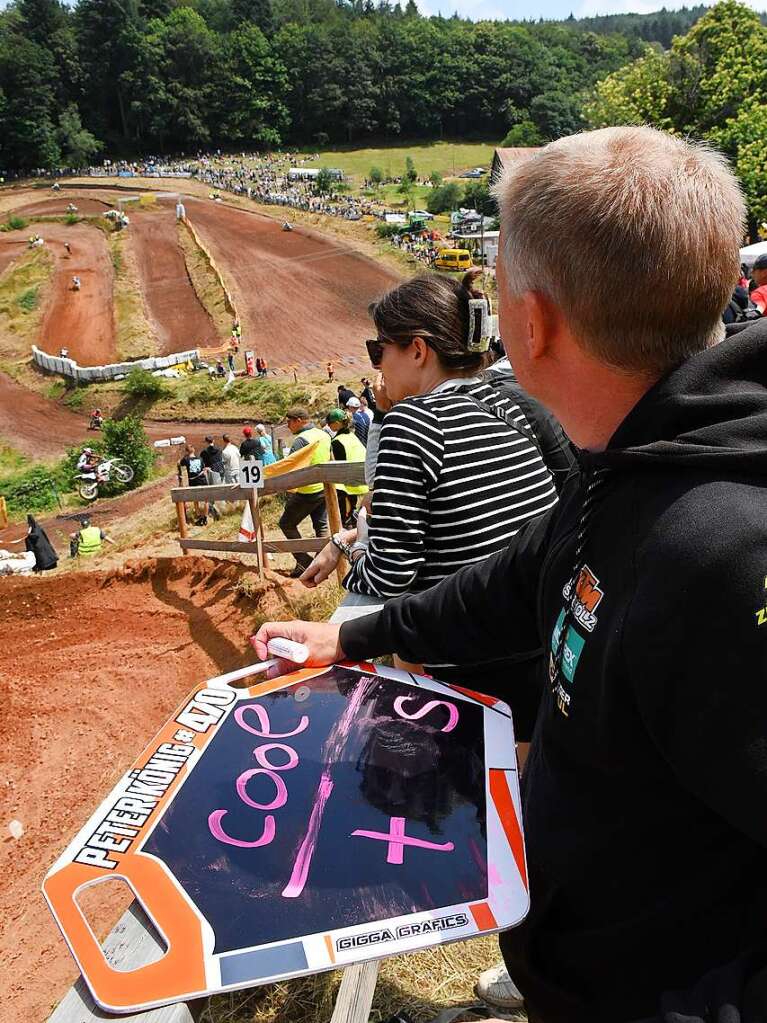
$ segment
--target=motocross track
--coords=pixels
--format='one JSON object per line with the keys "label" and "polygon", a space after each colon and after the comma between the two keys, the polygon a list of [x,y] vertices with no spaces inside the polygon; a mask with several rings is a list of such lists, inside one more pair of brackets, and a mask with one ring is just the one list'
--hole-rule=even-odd
{"label": "motocross track", "polygon": [[[0,767],[3,789],[0,852],[0,950],[5,984],[0,1006],[0,1023],[42,1023],[79,973],[39,891],[43,875],[158,728],[197,682],[253,661],[247,640],[255,613],[279,618],[287,613],[286,597],[277,578],[256,585],[254,596],[243,597],[236,588],[244,570],[236,564],[189,557],[134,562],[113,573],[85,573],[49,578],[4,580],[0,594],[0,648],[4,649],[0,699],[3,740]],[[11,839],[7,825],[14,818],[24,825],[22,839]],[[102,934],[113,921],[103,920]]]}
{"label": "motocross track", "polygon": [[67,216],[67,206],[71,203],[76,206],[78,215],[87,215],[102,214],[113,207],[113,203],[101,198],[82,197],[75,193],[70,193],[37,201],[14,209],[14,215],[31,217],[44,216]]}
{"label": "motocross track", "polygon": [[[36,459],[47,459],[61,456],[68,446],[100,436],[87,430],[88,414],[84,412],[79,414],[22,386],[0,371],[0,436],[22,453]],[[223,431],[239,436],[240,424],[224,423],[144,420],[144,426],[150,440],[160,439],[183,435],[190,444],[200,447],[206,435],[220,436]]]}
{"label": "motocross track", "polygon": [[140,212],[131,219],[129,230],[141,275],[142,290],[147,310],[158,337],[160,354],[164,355],[199,347],[218,347],[219,341],[213,321],[199,300],[192,284],[178,239],[178,228],[173,207],[153,212]]}
{"label": "motocross track", "polygon": [[[54,256],[55,263],[37,346],[51,354],[58,354],[61,347],[68,347],[71,357],[82,365],[98,365],[116,361],[115,332],[112,297],[113,283],[113,268],[107,241],[103,232],[86,224],[67,225],[53,222],[36,225],[35,231],[44,238],[46,250]],[[10,232],[0,235],[0,261],[10,262],[26,249],[28,228],[23,232]],[[77,292],[72,290],[72,276],[80,276],[82,289]],[[66,253],[65,242],[71,245],[71,254]]]}
{"label": "motocross track", "polygon": [[400,281],[396,274],[356,250],[307,229],[296,227],[290,232],[283,231],[280,223],[264,215],[240,210],[218,203],[189,198],[185,200],[188,218],[209,249],[231,287],[243,330],[243,346],[266,358],[270,365],[315,364],[350,356],[365,357],[363,339],[370,336],[371,322],[366,309],[371,302]]}

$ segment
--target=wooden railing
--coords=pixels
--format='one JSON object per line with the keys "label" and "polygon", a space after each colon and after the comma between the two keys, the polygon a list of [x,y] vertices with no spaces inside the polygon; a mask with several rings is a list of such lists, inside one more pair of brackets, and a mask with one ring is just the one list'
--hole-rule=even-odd
{"label": "wooden railing", "polygon": [[[265,478],[262,489],[242,487],[237,484],[221,484],[193,487],[179,487],[171,489],[171,497],[176,506],[179,529],[179,543],[184,555],[189,551],[227,552],[257,555],[259,577],[263,577],[266,555],[273,553],[317,553],[327,544],[327,537],[292,540],[268,540],[264,539],[259,507],[259,497],[265,496],[319,483],[323,488],[330,532],[335,533],[342,528],[335,484],[364,485],[364,464],[360,462],[328,462]],[[220,540],[188,538],[186,503],[207,503],[212,501],[249,502],[256,537],[255,541]],[[343,579],[348,567],[343,557],[337,567],[339,582]]]}

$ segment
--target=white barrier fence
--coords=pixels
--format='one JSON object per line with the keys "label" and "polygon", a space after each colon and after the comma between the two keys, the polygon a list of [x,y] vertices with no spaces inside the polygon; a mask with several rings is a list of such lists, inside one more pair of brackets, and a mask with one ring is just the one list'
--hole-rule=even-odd
{"label": "white barrier fence", "polygon": [[73,359],[50,355],[33,345],[32,354],[34,362],[44,371],[61,375],[77,382],[89,383],[99,381],[107,381],[129,374],[131,370],[138,367],[150,371],[167,368],[187,362],[196,362],[200,357],[197,349],[159,357],[150,357],[127,362],[102,366],[86,367],[79,366]]}

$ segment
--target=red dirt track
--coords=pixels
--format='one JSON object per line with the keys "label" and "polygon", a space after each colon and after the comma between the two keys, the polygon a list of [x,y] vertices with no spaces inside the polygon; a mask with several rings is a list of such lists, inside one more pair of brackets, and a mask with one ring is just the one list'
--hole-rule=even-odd
{"label": "red dirt track", "polygon": [[[51,354],[58,354],[61,347],[67,347],[72,358],[82,365],[98,365],[116,361],[115,328],[112,297],[113,269],[106,237],[102,231],[83,223],[70,225],[54,222],[35,225],[34,232],[43,236],[46,250],[54,256],[55,264],[37,346]],[[32,232],[28,229],[0,234],[0,270],[26,251],[27,239]],[[81,278],[81,291],[74,292],[70,284],[75,274]],[[71,247],[71,255],[67,254],[65,247],[67,241]]]}
{"label": "red dirt track", "polygon": [[158,336],[160,351],[162,355],[199,347],[216,347],[219,342],[213,321],[198,299],[187,270],[183,251],[178,242],[178,230],[173,207],[153,212],[138,211],[132,218],[128,229],[140,270],[145,303],[150,317]]}
{"label": "red dirt track", "polygon": [[64,195],[59,195],[34,202],[14,209],[13,214],[20,216],[34,217],[39,216],[65,216],[67,212],[67,206],[71,203],[76,206],[78,215],[87,215],[102,214],[113,207],[113,203],[98,198],[82,197],[74,193],[69,193]]}
{"label": "red dirt track", "polygon": [[[102,231],[84,224],[66,225],[53,223],[40,225],[38,231],[57,260],[42,326],[40,347],[51,354],[57,354],[62,346],[69,349],[70,356],[83,366],[101,365],[117,361],[113,299],[113,267],[106,237]],[[81,278],[81,290],[75,293],[70,286],[74,274]],[[66,254],[64,242],[71,244],[71,257]]]}
{"label": "red dirt track", "polygon": [[297,226],[292,232],[283,232],[280,223],[271,218],[199,199],[185,199],[188,217],[231,284],[243,329],[243,347],[264,356],[272,366],[314,363],[347,356],[364,356],[363,340],[370,335],[370,320],[366,309],[371,302],[400,279],[391,271],[343,243]]}
{"label": "red dirt track", "polygon": [[[241,598],[236,588],[243,569],[232,563],[191,557],[137,562],[113,573],[80,573],[52,578],[4,580],[0,595],[0,644],[5,652],[1,686],[3,740],[0,763],[3,790],[0,850],[0,942],[4,979],[0,1013],[1,1023],[42,1023],[79,973],[39,890],[44,874],[157,729],[198,681],[253,661],[246,643],[255,610],[275,616],[286,611],[275,582],[265,583],[253,602]],[[25,830],[20,841],[9,837],[8,822],[19,819]]]}

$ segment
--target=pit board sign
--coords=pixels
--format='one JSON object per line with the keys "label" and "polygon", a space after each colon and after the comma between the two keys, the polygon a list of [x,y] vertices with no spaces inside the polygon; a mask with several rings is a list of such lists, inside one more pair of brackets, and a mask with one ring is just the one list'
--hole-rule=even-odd
{"label": "pit board sign", "polygon": [[[234,689],[225,675],[201,685],[163,727],[49,871],[43,883],[43,893],[97,1003],[109,1012],[134,1012],[170,1002],[305,975],[508,928],[523,920],[529,905],[513,727],[508,706],[489,697],[381,666],[346,664],[307,670]],[[127,882],[168,947],[163,958],[132,973],[111,968],[77,902],[79,891],[116,876]]]}

